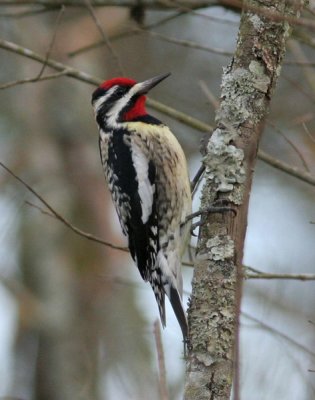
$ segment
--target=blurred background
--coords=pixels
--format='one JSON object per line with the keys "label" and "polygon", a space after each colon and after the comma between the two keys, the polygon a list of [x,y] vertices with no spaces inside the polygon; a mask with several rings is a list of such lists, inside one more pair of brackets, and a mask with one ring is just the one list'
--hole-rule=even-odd
{"label": "blurred background", "polygon": [[[77,235],[61,222],[43,212],[47,207],[1,167],[0,177],[0,398],[25,400],[112,399],[160,399],[156,344],[153,325],[158,316],[153,291],[142,280],[128,253],[110,248]],[[138,81],[171,71],[173,75],[151,92],[151,97],[209,124],[214,124],[215,107],[219,99],[222,68],[228,65],[236,43],[239,20],[239,12],[216,6],[189,12],[180,8],[142,10],[140,5],[131,9],[120,7],[95,8],[94,13],[112,47],[107,46],[88,8],[66,6],[61,14],[57,8],[37,6],[0,7],[0,26],[2,38],[99,78],[106,79],[123,74]],[[38,77],[43,64],[1,48],[0,135],[0,160],[26,181],[61,215],[78,228],[119,246],[126,246],[104,179],[98,151],[98,134],[90,103],[91,95],[95,87],[80,80],[64,76],[49,80],[6,86],[9,82]],[[315,281],[248,279],[244,284],[241,324],[241,400],[309,400],[315,398]],[[256,167],[251,198],[244,264],[261,271],[280,274],[314,274],[315,246],[315,229],[314,184],[307,183],[259,160]],[[262,139],[260,148],[274,158],[315,176],[315,69],[314,32],[301,26],[294,30]],[[162,335],[170,399],[182,399],[185,367],[180,330],[170,308],[167,307],[167,326]],[[201,164],[200,141],[204,134],[150,108],[151,113],[170,126],[185,150],[192,178]],[[192,268],[183,266],[186,305],[191,289]],[[314,3],[302,14],[306,18],[314,18]],[[46,66],[43,76],[57,72]],[[197,192],[193,207],[198,210],[199,196]],[[102,42],[98,47],[83,50],[86,46]]]}

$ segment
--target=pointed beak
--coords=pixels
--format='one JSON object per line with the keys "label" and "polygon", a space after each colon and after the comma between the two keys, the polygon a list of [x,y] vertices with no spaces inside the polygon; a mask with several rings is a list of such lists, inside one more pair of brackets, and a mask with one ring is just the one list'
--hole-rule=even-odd
{"label": "pointed beak", "polygon": [[136,90],[137,95],[142,95],[146,94],[154,87],[169,76],[172,74],[170,73],[165,73],[167,74],[160,75],[147,80],[143,82],[137,83],[134,87]]}

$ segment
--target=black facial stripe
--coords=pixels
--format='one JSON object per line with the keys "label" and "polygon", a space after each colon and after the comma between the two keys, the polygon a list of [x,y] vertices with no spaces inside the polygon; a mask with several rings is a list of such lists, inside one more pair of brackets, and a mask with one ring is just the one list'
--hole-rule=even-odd
{"label": "black facial stripe", "polygon": [[122,123],[124,114],[133,108],[136,102],[139,97],[138,95],[134,95],[125,106],[119,113],[117,121]]}
{"label": "black facial stripe", "polygon": [[[106,116],[115,104],[129,91],[131,87],[118,86],[114,86],[115,90],[101,105],[98,109],[96,118],[99,125],[103,125],[106,120]],[[106,90],[106,89],[100,87],[95,90],[92,96],[92,105],[101,97],[106,95],[111,88]],[[119,114],[117,120],[121,122],[121,117],[126,110],[130,107],[131,102],[129,102]]]}
{"label": "black facial stripe", "polygon": [[163,125],[163,123],[156,118],[148,114],[141,116],[139,116],[133,119],[134,122],[139,121],[139,122],[143,122],[147,124],[154,125]]}

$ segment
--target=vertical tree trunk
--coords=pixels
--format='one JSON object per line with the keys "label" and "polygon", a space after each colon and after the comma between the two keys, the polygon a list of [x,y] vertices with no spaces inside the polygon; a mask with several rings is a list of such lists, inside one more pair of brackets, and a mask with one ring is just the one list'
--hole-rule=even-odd
{"label": "vertical tree trunk", "polygon": [[243,249],[247,223],[247,216],[249,197],[259,141],[272,94],[278,78],[285,51],[286,40],[290,33],[289,17],[297,17],[299,11],[297,5],[283,0],[271,2],[267,0],[258,1],[252,0],[245,3],[240,25],[236,51],[231,63],[224,71],[222,81],[221,104],[216,116],[216,127],[208,143],[204,163],[206,170],[201,202],[201,208],[205,209],[218,200],[225,200],[236,210],[236,214],[230,212],[211,214],[203,217],[203,225],[200,231],[193,281],[193,288],[188,315],[190,331],[190,347],[187,365],[185,400],[220,400],[229,399],[234,375],[235,398],[238,399],[238,320],[241,298]]}

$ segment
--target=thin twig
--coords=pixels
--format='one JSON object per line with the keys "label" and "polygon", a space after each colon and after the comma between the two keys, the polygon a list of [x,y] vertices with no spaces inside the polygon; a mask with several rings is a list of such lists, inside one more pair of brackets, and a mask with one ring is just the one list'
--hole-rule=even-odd
{"label": "thin twig", "polygon": [[[86,73],[80,71],[74,68],[53,60],[49,58],[46,62],[46,65],[58,71],[66,71],[65,75],[93,85],[99,85],[102,81],[102,80]],[[34,60],[41,63],[45,63],[45,58],[29,49],[18,45],[12,42],[6,40],[0,39],[0,48],[2,48],[17,54],[24,57]]]}
{"label": "thin twig", "polygon": [[310,140],[314,143],[315,143],[315,138],[313,137],[305,123],[303,121],[302,125],[304,130],[308,136]]}
{"label": "thin twig", "polygon": [[[273,21],[286,21],[293,25],[303,26],[313,31],[315,30],[315,23],[313,19],[309,18],[299,18],[292,16],[285,16],[280,12],[252,5],[247,3],[245,4],[239,0],[199,0],[201,1],[192,0],[191,2],[185,1],[183,6],[193,9],[203,8],[216,6],[218,5],[237,8],[236,9],[249,11],[268,18]],[[53,7],[54,8],[63,6],[83,8],[86,5],[80,0],[0,0],[0,6],[11,6],[40,5],[49,8]],[[142,0],[142,5],[148,9],[157,9],[170,11],[175,8],[177,9],[181,6],[181,2],[176,2],[176,3],[164,0],[155,2]],[[96,1],[91,1],[91,6],[96,7],[112,6],[129,7],[134,6],[134,0],[120,0],[118,3],[117,0],[98,0]]]}
{"label": "thin twig", "polygon": [[267,273],[255,273],[253,274],[249,273],[245,273],[244,276],[245,279],[257,279],[270,280],[274,279],[285,280],[289,280],[310,281],[314,281],[315,279],[315,274],[292,274],[288,273],[288,274]]}
{"label": "thin twig", "polygon": [[159,381],[160,400],[167,400],[169,399],[167,387],[166,371],[165,364],[164,354],[161,336],[160,325],[159,320],[155,320],[154,325],[154,333],[157,353],[158,359]]}
{"label": "thin twig", "polygon": [[37,15],[53,11],[59,10],[61,8],[57,6],[58,7],[53,8],[53,7],[46,9],[48,8],[42,8],[33,10],[33,9],[25,11],[20,12],[8,13],[3,13],[0,15],[0,19],[1,18],[20,19],[26,17]]}
{"label": "thin twig", "polygon": [[287,75],[282,73],[282,77],[287,81],[301,93],[306,97],[313,103],[315,103],[315,96],[311,93],[307,92],[299,83],[292,79],[288,76]]}
{"label": "thin twig", "polygon": [[307,183],[308,183],[313,186],[315,186],[315,178],[314,176],[295,167],[290,166],[290,165],[279,160],[275,158],[260,150],[258,154],[259,158],[275,168],[276,168]]}
{"label": "thin twig", "polygon": [[[0,166],[3,168],[12,176],[18,181],[42,203],[50,212],[44,210],[40,207],[28,201],[26,203],[42,212],[44,214],[54,218],[61,222],[77,234],[87,239],[101,244],[109,247],[116,250],[127,252],[129,251],[128,248],[120,246],[115,245],[89,233],[83,231],[75,226],[71,223],[64,217],[60,214],[34,189],[27,183],[23,179],[18,176],[2,162],[0,162]],[[245,266],[245,271],[244,275],[246,279],[288,279],[306,281],[311,280],[315,280],[315,274],[284,274],[264,273],[258,270],[251,267]],[[186,261],[182,264],[193,268],[194,263]],[[256,272],[253,274],[249,274],[246,270],[250,270]],[[196,215],[201,213],[197,212]]]}
{"label": "thin twig", "polygon": [[[46,212],[44,213],[54,217],[65,225],[78,235],[83,236],[89,240],[97,242],[114,249],[124,251],[129,251],[125,247],[117,246],[109,242],[103,240],[91,234],[85,232],[81,230],[73,225],[64,217],[60,214],[40,195],[27,183],[23,179],[18,176],[10,169],[4,163],[0,162],[0,166],[3,168],[12,176],[18,181],[30,192],[49,210],[51,214]],[[35,207],[40,209],[37,205]]]}
{"label": "thin twig", "polygon": [[284,333],[283,333],[262,321],[243,311],[242,310],[241,315],[242,315],[254,322],[258,324],[263,328],[266,330],[271,332],[284,339],[290,343],[294,345],[305,352],[315,357],[315,352],[309,349],[305,346],[294,340]]}
{"label": "thin twig", "polygon": [[[215,54],[225,56],[229,56],[229,57],[233,55],[233,53],[231,52],[216,48],[213,48],[208,46],[204,46],[192,41],[184,40],[179,39],[170,37],[157,32],[151,31],[142,31],[144,32],[152,36],[164,41],[178,45],[203,51],[209,52]],[[140,29],[139,28],[137,29],[141,31]]]}
{"label": "thin twig", "polygon": [[[97,41],[73,51],[68,53],[68,57],[73,57],[79,55],[83,53],[97,48],[103,45],[105,41]],[[151,24],[146,25],[142,27],[142,30],[146,30],[154,28],[164,24],[183,14],[185,12],[176,12],[176,13],[166,17],[158,21]],[[125,30],[114,35],[110,37],[111,42],[121,39],[125,37],[128,37],[139,34],[140,32],[132,27],[131,29]]]}
{"label": "thin twig", "polygon": [[40,77],[40,78],[37,77],[33,78],[29,78],[13,81],[0,85],[0,90],[6,89],[19,85],[29,83],[33,83],[47,80],[56,79],[63,76],[67,75],[67,69],[63,70],[63,71],[48,75]]}
{"label": "thin twig", "polygon": [[64,14],[65,8],[66,7],[62,6],[57,16],[54,29],[53,32],[52,38],[45,56],[45,59],[41,69],[37,77],[37,79],[40,79],[43,74],[45,69],[47,65],[47,61],[49,60],[55,41],[59,25],[63,12]]}
{"label": "thin twig", "polygon": [[53,34],[50,43],[40,70],[38,74],[33,78],[28,78],[9,82],[0,86],[0,90],[10,88],[21,84],[30,83],[34,83],[34,82],[58,78],[66,74],[66,69],[58,73],[48,75],[44,77],[42,76],[47,66],[47,63],[51,54],[55,41],[61,17],[65,10],[65,7],[62,6],[57,16],[54,29],[53,30]]}
{"label": "thin twig", "polygon": [[[244,266],[246,265],[243,266],[244,272],[244,278],[247,279],[272,279],[297,280],[306,281],[315,280],[315,274],[303,274],[281,273],[283,274],[275,273],[267,273],[257,269],[250,266]],[[247,272],[250,271],[254,273],[252,274]]]}
{"label": "thin twig", "polygon": [[60,214],[55,211],[55,213],[49,212],[43,209],[39,206],[32,203],[28,201],[24,202],[30,206],[37,209],[43,214],[56,219],[63,223],[64,224],[68,227],[74,232],[80,236],[87,238],[87,239],[98,243],[104,245],[113,249],[122,251],[127,252],[129,252],[128,248],[116,245],[115,245],[96,236],[82,230],[75,226],[71,223],[64,217],[60,218]]}
{"label": "thin twig", "polygon": [[296,153],[300,159],[304,167],[309,174],[310,172],[310,170],[307,164],[303,155],[296,145],[284,134],[280,128],[275,125],[272,121],[268,120],[267,119],[267,124],[271,126],[277,133],[281,135],[286,142],[291,146]]}
{"label": "thin twig", "polygon": [[[148,106],[181,122],[193,128],[202,132],[212,132],[214,127],[173,108],[165,105],[155,100],[148,98],[147,101]],[[315,187],[315,177],[309,174],[272,157],[266,153],[260,150],[258,153],[258,157],[266,163],[291,175]],[[47,65],[58,71],[65,71],[66,69],[65,75],[69,76],[81,81],[95,85],[99,85],[103,80],[56,61],[49,59]],[[28,49],[8,41],[0,39],[0,47],[27,58],[43,63],[45,59],[36,53]]]}
{"label": "thin twig", "polygon": [[240,23],[236,21],[235,20],[222,18],[219,17],[206,15],[198,11],[195,11],[192,7],[188,7],[179,2],[175,1],[167,0],[167,2],[164,0],[166,4],[171,5],[178,8],[183,11],[190,14],[190,15],[198,17],[215,22],[220,23],[222,23],[232,25],[234,24],[237,25]]}
{"label": "thin twig", "polygon": [[199,85],[202,91],[212,106],[214,110],[217,110],[220,104],[216,97],[214,95],[209,88],[205,82],[206,81],[200,80],[199,83]]}
{"label": "thin twig", "polygon": [[121,63],[120,59],[118,55],[111,44],[111,43],[108,37],[98,19],[95,13],[92,5],[90,0],[84,0],[86,6],[89,11],[94,22],[102,37],[104,43],[112,55],[115,61],[120,74],[124,76],[124,69]]}

